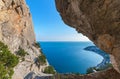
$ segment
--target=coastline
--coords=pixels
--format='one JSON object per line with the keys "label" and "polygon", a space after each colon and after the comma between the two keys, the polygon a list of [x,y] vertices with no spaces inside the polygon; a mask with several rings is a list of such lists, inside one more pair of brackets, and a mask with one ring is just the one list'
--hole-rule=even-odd
{"label": "coastline", "polygon": [[107,64],[112,62],[110,62],[110,58],[109,54],[106,53],[98,48],[99,47],[93,46],[89,46],[85,48],[84,49],[84,50],[89,51],[91,51],[98,54],[102,56],[103,58],[102,62],[100,63],[96,66],[94,67],[99,68],[107,66],[105,65]]}

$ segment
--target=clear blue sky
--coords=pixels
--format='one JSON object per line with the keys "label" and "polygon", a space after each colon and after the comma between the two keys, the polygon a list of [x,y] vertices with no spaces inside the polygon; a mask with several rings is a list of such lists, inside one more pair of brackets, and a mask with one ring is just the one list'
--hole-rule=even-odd
{"label": "clear blue sky", "polygon": [[32,16],[33,23],[36,36],[37,41],[88,41],[88,39],[80,34],[77,33],[74,28],[72,28],[64,24],[59,14],[56,10],[55,4],[54,0],[33,0],[35,1],[31,0],[33,1],[29,0],[26,0],[31,12]]}

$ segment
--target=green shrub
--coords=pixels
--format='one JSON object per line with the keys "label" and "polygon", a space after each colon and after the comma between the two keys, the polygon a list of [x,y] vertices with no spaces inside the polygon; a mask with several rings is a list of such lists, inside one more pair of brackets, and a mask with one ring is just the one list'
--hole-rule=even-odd
{"label": "green shrub", "polygon": [[87,74],[93,73],[95,69],[95,71],[101,71],[107,69],[111,67],[113,67],[111,63],[107,63],[103,66],[99,67],[95,66],[97,67],[91,67],[87,69]]}
{"label": "green shrub", "polygon": [[51,74],[55,74],[56,73],[53,67],[52,66],[48,66],[44,69],[43,73]]}
{"label": "green shrub", "polygon": [[2,79],[6,76],[7,72],[7,70],[6,70],[4,65],[2,64],[0,64],[0,79]]}
{"label": "green shrub", "polygon": [[19,55],[21,57],[25,57],[26,54],[28,54],[24,49],[20,48],[19,47],[19,52],[18,50],[17,55]]}
{"label": "green shrub", "polygon": [[96,67],[96,71],[101,71],[107,69],[111,67],[113,67],[111,63],[106,63],[105,66],[97,68]]}
{"label": "green shrub", "polygon": [[92,71],[96,68],[93,67],[91,67],[87,69],[87,74],[93,73],[95,71]]}
{"label": "green shrub", "polygon": [[35,62],[38,67],[40,67],[40,65],[42,65],[46,64],[46,59],[45,55],[41,54],[42,55],[38,56]]}
{"label": "green shrub", "polygon": [[11,53],[8,48],[6,44],[5,46],[4,43],[0,42],[0,79],[11,79],[11,77],[13,74],[14,73],[13,68],[17,65],[19,61],[18,57]]}
{"label": "green shrub", "polygon": [[35,42],[37,43],[34,43],[34,46],[38,48],[40,48],[40,46],[39,42]]}
{"label": "green shrub", "polygon": [[14,73],[13,69],[10,69],[9,74],[11,77]]}

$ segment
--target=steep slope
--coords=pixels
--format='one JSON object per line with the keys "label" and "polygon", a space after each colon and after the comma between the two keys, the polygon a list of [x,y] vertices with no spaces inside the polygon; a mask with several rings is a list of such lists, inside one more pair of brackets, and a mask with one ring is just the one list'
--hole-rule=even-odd
{"label": "steep slope", "polygon": [[118,72],[120,73],[120,50],[119,52],[120,46],[120,0],[54,0],[56,1],[56,5],[57,9],[59,12],[64,22],[68,25],[75,28],[78,32],[83,33],[85,35],[99,47],[106,52],[110,54],[111,54],[111,60],[114,67],[117,71]]}
{"label": "steep slope", "polygon": [[1,41],[7,45],[12,53],[15,54],[20,50],[20,48],[25,50],[28,54],[24,57],[24,61],[20,61],[18,65],[15,67],[14,71],[15,71],[12,79],[23,79],[28,73],[33,72],[36,74],[40,73],[41,69],[37,66],[35,64],[35,60],[38,56],[39,55],[41,54],[39,48],[35,46],[36,41],[35,38],[32,22],[30,13],[28,7],[26,5],[25,0],[0,0],[0,41]]}

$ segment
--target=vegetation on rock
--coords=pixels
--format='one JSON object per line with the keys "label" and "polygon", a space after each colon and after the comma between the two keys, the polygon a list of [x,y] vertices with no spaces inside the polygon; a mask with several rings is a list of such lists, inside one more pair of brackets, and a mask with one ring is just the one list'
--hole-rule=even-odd
{"label": "vegetation on rock", "polygon": [[98,66],[94,67],[91,67],[87,69],[87,74],[94,73],[95,72],[104,70],[109,68],[113,66],[112,65],[111,63],[106,63],[106,65],[102,67],[96,67]]}
{"label": "vegetation on rock", "polygon": [[20,48],[19,47],[19,52],[18,50],[17,55],[19,55],[21,57],[25,57],[26,54],[28,54],[24,49]]}
{"label": "vegetation on rock", "polygon": [[0,79],[11,79],[12,76],[14,72],[13,69],[18,63],[19,62],[19,58],[10,52],[7,45],[4,45],[4,43],[0,42]]}
{"label": "vegetation on rock", "polygon": [[95,69],[95,67],[91,67],[87,69],[87,74],[93,73]]}
{"label": "vegetation on rock", "polygon": [[35,42],[37,43],[34,43],[34,46],[38,48],[40,48],[40,46],[39,42]]}
{"label": "vegetation on rock", "polygon": [[42,54],[38,56],[35,62],[35,63],[39,68],[40,66],[41,65],[45,65],[46,63],[46,59],[45,55]]}
{"label": "vegetation on rock", "polygon": [[53,67],[51,66],[47,66],[44,70],[43,72],[49,74],[55,74],[56,73]]}

